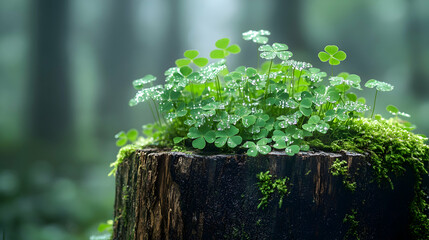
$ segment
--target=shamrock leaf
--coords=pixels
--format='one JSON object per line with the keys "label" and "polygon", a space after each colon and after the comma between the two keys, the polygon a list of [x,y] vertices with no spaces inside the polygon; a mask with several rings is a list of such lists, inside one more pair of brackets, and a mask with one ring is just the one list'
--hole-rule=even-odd
{"label": "shamrock leaf", "polygon": [[[392,91],[394,87],[390,84],[384,82],[378,81],[374,79],[369,79],[365,85],[365,87],[370,88],[376,88],[375,98],[374,99],[374,103],[372,111],[371,118],[373,117],[375,108],[376,100],[378,92],[379,91],[387,92],[388,91]],[[388,111],[390,112],[389,109]],[[393,114],[392,111],[391,113]]]}
{"label": "shamrock leaf", "polygon": [[277,56],[279,59],[283,60],[287,60],[291,57],[293,56],[292,52],[288,51],[288,45],[279,43],[275,43],[271,45],[273,46],[267,45],[263,45],[258,48],[258,50],[262,52],[260,55],[263,59],[271,60],[273,59]]}
{"label": "shamrock leaf", "polygon": [[297,111],[294,113],[286,116],[284,115],[278,117],[277,120],[284,120],[279,123],[280,128],[287,128],[288,126],[295,125],[297,124],[299,119],[301,118],[303,114],[302,115],[301,111]]}
{"label": "shamrock leaf", "polygon": [[270,32],[265,30],[261,30],[257,31],[250,30],[242,34],[243,39],[247,41],[250,40],[251,40],[256,43],[261,44],[265,44],[268,42],[268,38],[264,36],[269,35],[270,35]]}
{"label": "shamrock leaf", "polygon": [[132,84],[133,84],[133,87],[137,90],[141,90],[145,84],[147,84],[155,81],[156,79],[156,77],[152,75],[149,74],[140,79],[134,80]]}
{"label": "shamrock leaf", "polygon": [[311,109],[312,104],[312,100],[309,98],[303,98],[301,102],[299,108],[300,112],[305,116],[310,116],[312,112],[312,107]]}
{"label": "shamrock leaf", "polygon": [[285,60],[287,61],[282,61],[281,65],[284,66],[291,66],[292,68],[297,70],[300,71],[307,68],[311,68],[313,66],[309,63],[299,61],[291,60]]}
{"label": "shamrock leaf", "polygon": [[234,148],[240,144],[241,144],[242,140],[242,137],[240,136],[235,136],[239,133],[239,129],[234,126],[232,126],[228,129],[224,129],[226,130],[216,132],[216,137],[215,146],[219,148],[223,147],[226,143],[230,148]]}
{"label": "shamrock leaf", "polygon": [[[219,131],[227,129],[236,124],[240,119],[240,117],[236,115],[232,114],[228,114],[227,112],[223,111],[219,112],[221,113],[216,114],[214,118],[213,117],[213,121],[219,122],[217,125],[217,130]],[[222,105],[223,107],[225,106],[223,105]]]}
{"label": "shamrock leaf", "polygon": [[239,46],[235,44],[229,46],[230,40],[231,39],[225,38],[217,40],[215,44],[215,45],[218,49],[213,50],[210,54],[210,57],[213,59],[219,59],[224,58],[230,54],[230,53],[235,54],[239,53],[241,50]]}
{"label": "shamrock leaf", "polygon": [[358,75],[354,74],[342,73],[338,75],[339,76],[329,78],[331,87],[332,86],[338,86],[337,88],[343,92],[347,91],[350,87],[352,87],[359,90],[363,90],[362,89],[360,85],[361,79]]}
{"label": "shamrock leaf", "polygon": [[300,149],[301,148],[297,145],[290,145],[292,146],[288,146],[285,150],[286,154],[289,154],[287,155],[292,156],[298,153],[299,153]]}
{"label": "shamrock leaf", "polygon": [[382,92],[392,91],[394,87],[390,84],[385,82],[378,81],[374,79],[370,79],[365,83],[365,87],[369,88],[373,88],[375,87],[377,91],[384,91]]}
{"label": "shamrock leaf", "polygon": [[271,143],[271,139],[266,138],[262,138],[255,144],[254,142],[248,141],[244,144],[243,143],[243,147],[248,148],[247,154],[250,156],[255,157],[260,153],[265,155],[271,152],[271,147],[267,145],[270,141]]}
{"label": "shamrock leaf", "polygon": [[132,142],[136,141],[139,134],[137,130],[135,129],[131,129],[126,133],[123,131],[121,131],[115,135],[116,140],[117,138],[116,145],[120,147],[124,145],[129,141]]}
{"label": "shamrock leaf", "polygon": [[390,113],[395,116],[399,115],[405,117],[410,117],[410,115],[406,113],[402,112],[400,112],[398,108],[393,105],[388,105],[386,108],[386,110]]}
{"label": "shamrock leaf", "polygon": [[322,62],[326,62],[329,61],[329,64],[332,65],[339,65],[341,61],[345,60],[346,58],[346,53],[343,51],[339,51],[339,48],[335,45],[329,45],[324,48],[325,52],[319,52],[318,56],[319,58]]}
{"label": "shamrock leaf", "polygon": [[327,76],[327,73],[325,72],[321,72],[320,69],[316,68],[310,68],[307,70],[307,74],[310,80],[311,81],[315,83],[321,82],[323,79],[323,78]]}
{"label": "shamrock leaf", "polygon": [[221,72],[225,69],[226,69],[226,64],[225,66],[226,61],[223,59],[217,62],[213,63],[212,63],[204,67],[200,70],[200,73],[202,77],[203,81],[199,83],[205,83],[205,81],[213,79]]}
{"label": "shamrock leaf", "polygon": [[160,100],[164,90],[162,85],[156,85],[158,86],[149,87],[151,88],[142,89],[136,93],[135,97],[130,100],[129,102],[129,106],[134,106],[138,104],[139,103],[144,102],[150,99],[156,100]]}
{"label": "shamrock leaf", "polygon": [[273,146],[274,148],[279,149],[285,149],[287,146],[288,145],[293,142],[290,135],[288,135],[284,132],[280,130],[274,130],[272,138],[272,140],[276,142]]}
{"label": "shamrock leaf", "polygon": [[183,58],[176,60],[176,64],[178,68],[189,65],[191,62],[198,66],[199,67],[203,67],[207,65],[208,61],[208,59],[206,58],[197,58],[197,57],[199,54],[199,52],[195,50],[186,50],[184,54],[185,58]]}
{"label": "shamrock leaf", "polygon": [[312,132],[316,130],[324,134],[327,132],[330,126],[327,123],[320,119],[320,117],[316,115],[310,117],[307,123],[302,125],[302,128],[307,131],[310,132]]}
{"label": "shamrock leaf", "polygon": [[194,127],[191,127],[187,135],[189,138],[194,139],[191,145],[195,148],[200,149],[200,150],[205,148],[206,144],[206,142],[209,143],[213,143],[215,140],[216,136],[215,131],[212,130],[206,127],[201,127],[203,128],[198,129]]}

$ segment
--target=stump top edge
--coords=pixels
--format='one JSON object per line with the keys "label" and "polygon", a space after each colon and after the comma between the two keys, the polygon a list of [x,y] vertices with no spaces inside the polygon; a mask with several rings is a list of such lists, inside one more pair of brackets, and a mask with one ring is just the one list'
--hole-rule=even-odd
{"label": "stump top edge", "polygon": [[[212,152],[210,153],[193,152],[189,153],[176,151],[170,151],[169,149],[161,148],[150,148],[143,148],[136,151],[152,154],[172,154],[181,156],[192,157],[216,157],[214,158],[222,157],[222,158],[234,156],[242,156],[247,154],[239,154],[217,153]],[[321,151],[309,151],[305,152],[300,152],[294,156],[302,157],[312,157],[319,156],[335,158],[348,157],[360,157],[365,158],[366,156],[365,154],[357,153],[356,152],[342,151],[338,153],[327,152]],[[257,157],[266,156],[273,156],[273,157],[277,156],[286,157],[284,156],[290,157],[283,151],[273,151],[265,155],[260,155]]]}

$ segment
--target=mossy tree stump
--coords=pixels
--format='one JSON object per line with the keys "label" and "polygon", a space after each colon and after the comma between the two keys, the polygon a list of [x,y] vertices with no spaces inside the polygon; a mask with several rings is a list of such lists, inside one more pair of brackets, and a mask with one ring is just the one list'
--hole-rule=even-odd
{"label": "mossy tree stump", "polygon": [[[169,152],[153,149],[138,150],[120,164],[116,177],[115,217],[113,239],[278,239],[343,239],[357,234],[362,239],[411,239],[408,226],[410,221],[409,205],[413,197],[414,176],[409,174],[394,179],[395,189],[391,190],[389,186],[379,186],[373,179],[372,168],[364,155],[344,152],[339,154],[320,152],[306,152],[290,157],[281,152],[276,152],[254,158],[243,155],[192,155],[176,152]],[[280,178],[287,176],[290,180],[290,193],[285,197],[281,209],[278,203],[279,197],[275,195],[264,209],[257,209],[261,195],[258,188],[256,174],[267,171]],[[330,167],[336,159],[347,160],[351,181],[357,181],[357,190],[353,192],[344,187],[342,176],[333,176],[330,172]],[[355,222],[343,221],[347,215],[351,216],[354,210]]]}

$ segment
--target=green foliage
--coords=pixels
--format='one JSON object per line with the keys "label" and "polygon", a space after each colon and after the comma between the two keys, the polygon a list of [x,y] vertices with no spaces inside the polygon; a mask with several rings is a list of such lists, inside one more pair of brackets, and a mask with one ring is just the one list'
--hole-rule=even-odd
{"label": "green foliage", "polygon": [[213,50],[210,54],[210,57],[213,59],[220,59],[225,58],[230,54],[236,54],[240,52],[241,50],[239,46],[235,44],[229,46],[230,40],[231,39],[225,38],[217,40],[215,44],[215,45],[218,49]]}
{"label": "green foliage", "polygon": [[267,205],[272,196],[276,191],[279,196],[279,207],[281,208],[283,201],[284,197],[289,193],[288,184],[289,178],[286,177],[282,179],[273,179],[273,177],[268,170],[267,172],[262,172],[258,174],[257,173],[258,182],[258,186],[262,196],[259,200],[261,201],[258,205],[258,209],[260,208],[264,209]]}
{"label": "green foliage", "polygon": [[[358,96],[356,91],[361,91],[361,79],[358,75],[341,72],[328,78],[326,73],[308,63],[297,61],[290,59],[293,55],[286,44],[274,43],[259,46],[261,58],[268,60],[261,68],[257,68],[241,66],[232,71],[228,71],[225,59],[208,64],[199,62],[199,52],[195,50],[186,50],[183,58],[175,62],[178,67],[172,67],[165,72],[165,85],[153,85],[155,77],[150,74],[133,82],[133,86],[138,92],[130,101],[131,106],[147,101],[156,123],[144,126],[146,135],[157,145],[186,147],[206,151],[210,151],[217,148],[219,151],[246,150],[248,155],[254,157],[260,154],[267,154],[273,149],[282,150],[292,156],[300,151],[309,151],[309,146],[306,142],[335,130],[331,126],[338,126],[351,120],[363,117],[369,109],[364,98]],[[215,42],[216,49],[211,52],[212,58],[224,58],[231,53],[238,53],[241,49],[236,45],[230,45],[230,39],[224,38]],[[328,45],[319,55],[322,61],[329,61],[332,66],[346,58],[345,53],[333,45]],[[266,43],[269,31],[261,30],[244,32],[242,38],[262,44]],[[394,88],[390,84],[371,79],[364,85],[377,91],[389,91]],[[119,147],[130,141],[134,142],[135,138],[130,138],[122,131],[117,135]],[[398,111],[389,111],[397,117],[407,115]],[[414,126],[408,122],[404,127],[410,131]],[[188,66],[194,62],[198,68]],[[281,62],[275,63],[277,57]]]}
{"label": "green foliage", "polygon": [[360,221],[356,220],[357,211],[354,209],[352,209],[350,214],[346,214],[342,222],[348,225],[348,230],[345,235],[344,239],[347,239],[360,240],[360,238],[358,232],[359,222]]}
{"label": "green foliage", "polygon": [[121,131],[115,135],[116,140],[117,138],[116,145],[120,147],[125,145],[129,142],[134,142],[137,140],[139,133],[136,129],[131,129],[126,133],[123,131]]}
{"label": "green foliage", "polygon": [[187,66],[191,63],[193,63],[197,66],[199,67],[203,67],[207,65],[208,63],[208,59],[206,58],[197,58],[197,57],[199,54],[200,53],[196,50],[187,50],[186,52],[185,50],[184,57],[186,58],[182,58],[175,61],[177,67],[181,68],[179,67]]}
{"label": "green foliage", "polygon": [[[291,59],[293,55],[286,44],[281,43],[267,44],[269,31],[247,31],[242,38],[262,45],[257,48],[262,59],[268,60],[260,66],[252,67],[241,66],[232,71],[228,70],[225,57],[242,51],[238,45],[230,45],[230,39],[224,38],[215,42],[216,49],[209,54],[211,58],[220,60],[208,64],[203,60],[198,60],[199,53],[194,50],[186,51],[183,58],[176,61],[177,67],[172,67],[165,72],[165,85],[152,85],[156,78],[150,74],[132,83],[137,92],[128,104],[132,106],[148,101],[155,123],[144,126],[144,133],[148,142],[155,145],[202,151],[246,151],[249,156],[254,157],[267,154],[273,149],[280,150],[291,156],[301,151],[308,151],[310,147],[318,149],[328,149],[332,151],[348,150],[371,153],[371,165],[375,171],[375,179],[380,183],[386,181],[391,184],[390,176],[404,173],[406,163],[413,167],[417,177],[427,173],[421,162],[429,160],[426,138],[409,132],[416,127],[398,116],[409,117],[391,105],[386,109],[395,116],[390,121],[377,114],[373,119],[378,90],[384,92],[394,90],[392,85],[372,79],[366,82],[365,87],[376,89],[370,120],[364,116],[370,108],[366,105],[366,100],[358,95],[361,89],[361,76],[344,72],[334,74],[333,67],[346,59],[346,54],[334,45],[328,45],[318,55],[320,60],[331,64],[331,75],[312,66],[312,64]],[[415,224],[416,229],[426,229],[427,217],[423,216],[426,210],[425,200],[419,189],[421,182],[416,181],[416,198],[414,202]],[[346,187],[353,191],[356,187],[348,173],[344,173],[344,163],[337,162],[332,170],[334,174],[341,173]],[[280,191],[281,181],[276,186],[268,174],[258,176],[265,185],[265,202],[274,189]],[[125,144],[130,139],[122,133],[118,135],[120,145]],[[120,160],[111,165],[116,168]],[[197,67],[189,65],[193,62]]]}
{"label": "green foliage", "polygon": [[250,30],[242,34],[243,39],[247,41],[250,40],[251,40],[256,43],[261,44],[266,44],[268,41],[268,37],[265,37],[271,34],[270,32],[265,30],[261,30],[257,31]]}
{"label": "green foliage", "polygon": [[98,227],[98,231],[100,232],[104,232],[105,231],[111,234],[113,234],[113,220],[107,220],[107,222],[105,223],[100,223]]}
{"label": "green foliage", "polygon": [[[415,177],[414,190],[414,198],[410,206],[410,209],[412,218],[411,229],[416,239],[428,239],[429,225],[427,195],[422,189],[422,177],[428,174],[426,167],[429,160],[429,146],[424,143],[428,140],[425,136],[414,134],[405,126],[401,120],[395,117],[387,120],[380,117],[378,121],[366,118],[352,119],[346,124],[331,126],[336,131],[330,135],[319,136],[319,139],[310,140],[309,144],[316,148],[336,152],[341,150],[345,150],[370,154],[370,162],[374,172],[374,180],[381,185],[387,184],[393,189],[392,177],[404,175],[407,166],[411,168]],[[345,165],[339,163],[337,166]]]}
{"label": "green foliage", "polygon": [[342,176],[344,186],[349,190],[353,192],[356,190],[356,182],[351,181],[351,177],[348,170],[348,166],[347,161],[343,160],[341,161],[338,159],[336,159],[333,163],[330,169],[332,175],[335,176]]}
{"label": "green foliage", "polygon": [[391,91],[395,88],[393,86],[387,83],[378,81],[374,79],[371,79],[366,82],[365,87],[370,88],[376,88],[376,92],[374,100],[373,109],[371,116],[372,119],[374,113],[376,101],[376,99],[378,91],[389,92],[387,91]]}
{"label": "green foliage", "polygon": [[113,168],[109,174],[109,176],[111,175],[115,175],[117,171],[117,169],[120,163],[122,163],[124,159],[132,155],[136,150],[140,148],[140,146],[139,146],[131,144],[129,145],[123,146],[119,151],[116,158],[116,161],[110,164],[112,165],[109,165]]}
{"label": "green foliage", "polygon": [[346,58],[347,57],[345,52],[343,51],[339,51],[339,50],[338,46],[334,45],[329,45],[324,48],[325,51],[323,52],[319,52],[318,56],[319,58],[322,62],[326,62],[329,61],[329,64],[332,65],[339,65],[342,60],[343,62]]}
{"label": "green foliage", "polygon": [[292,52],[288,51],[288,46],[285,44],[278,43],[274,43],[272,46],[268,45],[263,45],[258,48],[258,50],[262,52],[259,56],[264,59],[271,60],[277,57],[282,60],[287,60],[291,57],[293,56]]}

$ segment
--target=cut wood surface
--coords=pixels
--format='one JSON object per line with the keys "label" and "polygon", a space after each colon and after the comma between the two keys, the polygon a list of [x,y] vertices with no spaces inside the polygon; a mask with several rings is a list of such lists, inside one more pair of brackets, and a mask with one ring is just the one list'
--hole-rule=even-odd
{"label": "cut wood surface", "polygon": [[[344,239],[346,233],[355,230],[362,239],[410,239],[408,226],[410,219],[409,206],[413,196],[414,177],[410,174],[394,179],[395,188],[393,192],[388,186],[380,186],[372,180],[371,168],[365,155],[346,152],[342,153],[304,152],[291,157],[282,152],[275,152],[254,158],[243,155],[202,155],[171,152],[154,149],[137,150],[119,166],[116,178],[115,217],[113,239],[217,239]],[[261,195],[258,188],[256,175],[267,170],[274,176],[290,178],[290,194],[285,197],[281,209],[276,194],[264,209],[257,209]],[[352,180],[357,182],[357,189],[354,193],[345,188],[341,176],[333,176],[330,172],[330,168],[335,159],[346,160]],[[349,222],[342,222],[346,215],[351,213],[356,210],[357,227]]]}

